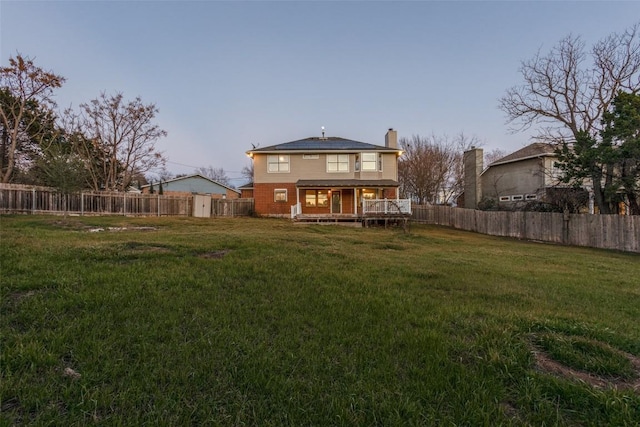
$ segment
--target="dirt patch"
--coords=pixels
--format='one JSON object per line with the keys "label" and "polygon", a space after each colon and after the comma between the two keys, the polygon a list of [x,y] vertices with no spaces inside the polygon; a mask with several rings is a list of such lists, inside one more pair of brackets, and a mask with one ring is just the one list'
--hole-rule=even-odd
{"label": "dirt patch", "polygon": [[19,291],[11,293],[7,295],[7,301],[8,301],[16,305],[18,304],[25,299],[35,296],[38,292],[42,292],[40,291],[33,290],[30,290],[26,291]]}
{"label": "dirt patch", "polygon": [[640,394],[640,358],[628,353],[619,352],[629,360],[634,367],[634,379],[628,379],[602,376],[587,372],[571,368],[553,359],[546,353],[539,348],[533,346],[533,353],[535,360],[537,370],[541,372],[562,378],[578,380],[594,387],[602,389],[607,388],[612,388],[620,390],[630,390],[636,393]]}
{"label": "dirt patch", "polygon": [[146,226],[140,226],[136,227],[92,227],[88,228],[88,232],[112,232],[133,231],[156,231],[157,229],[156,227]]}
{"label": "dirt patch", "polygon": [[123,244],[123,249],[128,251],[132,251],[136,253],[144,252],[157,253],[172,253],[172,248],[162,245],[152,245],[144,243],[136,242],[128,242]]}
{"label": "dirt patch", "polygon": [[227,249],[223,249],[225,250],[222,250],[211,252],[204,253],[199,255],[200,258],[209,259],[219,259],[223,258],[226,254],[230,252],[231,251]]}
{"label": "dirt patch", "polygon": [[69,218],[65,219],[58,219],[45,222],[50,226],[58,227],[70,230],[85,230],[91,227],[88,226],[81,221]]}
{"label": "dirt patch", "polygon": [[76,380],[80,378],[81,378],[81,374],[79,373],[75,370],[69,367],[65,367],[62,373],[63,376],[66,377],[73,379],[71,380]]}

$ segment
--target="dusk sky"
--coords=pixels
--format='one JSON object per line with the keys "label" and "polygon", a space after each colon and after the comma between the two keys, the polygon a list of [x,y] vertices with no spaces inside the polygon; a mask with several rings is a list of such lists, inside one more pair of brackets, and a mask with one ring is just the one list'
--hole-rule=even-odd
{"label": "dusk sky", "polygon": [[621,32],[640,20],[640,2],[515,2],[391,2],[294,2],[142,1],[138,2],[60,1],[33,2],[0,0],[0,59],[3,66],[18,52],[33,59],[38,66],[66,77],[66,84],[55,93],[60,109],[77,105],[97,97],[103,90],[110,94],[122,92],[126,100],[140,96],[145,103],[155,103],[160,111],[155,121],[169,134],[156,145],[168,157],[167,169],[173,173],[192,173],[199,166],[223,167],[235,185],[241,185],[240,170],[250,163],[244,152],[254,145],[266,146],[319,135],[324,125],[327,134],[383,146],[386,129],[395,127],[400,138],[429,134],[454,136],[462,132],[483,142],[485,150],[500,149],[512,152],[531,142],[529,133],[511,134],[497,103],[508,87],[521,83],[519,64],[539,51],[546,53],[566,34],[582,35],[588,46],[612,32]]}

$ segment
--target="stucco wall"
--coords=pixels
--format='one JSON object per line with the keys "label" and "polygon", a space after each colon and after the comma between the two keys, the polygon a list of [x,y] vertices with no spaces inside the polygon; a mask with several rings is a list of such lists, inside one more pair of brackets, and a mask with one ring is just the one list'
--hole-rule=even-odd
{"label": "stucco wall", "polygon": [[484,197],[497,199],[501,196],[507,196],[533,194],[545,186],[545,174],[544,159],[540,159],[536,158],[522,161],[493,166],[486,170],[481,176],[482,184],[482,193]]}
{"label": "stucco wall", "polygon": [[[268,154],[255,154],[253,159],[254,163],[254,182],[267,183],[272,183],[285,182],[294,183],[301,179],[309,180],[318,179],[386,179],[397,180],[397,155],[394,153],[383,153],[382,168],[382,172],[355,172],[355,153],[349,154],[349,172],[327,172],[327,156],[325,153],[319,154],[317,159],[304,159],[303,154],[289,153],[290,170],[288,173],[276,172],[271,173],[267,172],[267,158]],[[335,153],[338,154],[348,154],[346,153]]]}

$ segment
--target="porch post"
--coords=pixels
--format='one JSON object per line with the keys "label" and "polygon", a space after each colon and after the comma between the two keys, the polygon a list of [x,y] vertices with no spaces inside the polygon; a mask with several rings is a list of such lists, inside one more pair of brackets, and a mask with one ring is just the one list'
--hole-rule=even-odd
{"label": "porch post", "polygon": [[355,186],[353,190],[354,206],[354,213],[357,217],[358,213],[357,208],[358,204],[357,193],[357,189]]}
{"label": "porch post", "polygon": [[[299,205],[300,207],[299,196],[299,187],[296,186],[296,212],[297,214],[301,214],[301,212],[297,212]],[[301,211],[301,208],[300,209]]]}

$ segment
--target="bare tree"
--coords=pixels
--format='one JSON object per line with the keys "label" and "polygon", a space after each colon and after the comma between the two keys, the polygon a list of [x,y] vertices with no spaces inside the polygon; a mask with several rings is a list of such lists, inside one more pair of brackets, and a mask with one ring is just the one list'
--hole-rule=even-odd
{"label": "bare tree", "polygon": [[500,149],[494,149],[484,154],[484,164],[487,166],[501,159],[506,156],[507,156],[508,153],[504,150]]}
{"label": "bare tree", "polygon": [[215,168],[211,165],[207,167],[200,167],[196,169],[196,173],[198,173],[211,179],[223,185],[230,186],[229,179],[226,173],[223,168]]}
{"label": "bare tree", "polygon": [[464,184],[464,179],[463,151],[474,145],[479,145],[477,138],[470,138],[462,133],[453,139],[432,135],[428,137],[422,137],[415,135],[409,139],[403,137],[400,142],[403,154],[399,162],[399,172],[400,190],[404,197],[408,197],[418,203],[431,203],[448,204],[462,191]]}
{"label": "bare tree", "polygon": [[51,110],[56,106],[53,100],[53,89],[61,87],[65,80],[60,76],[36,66],[31,58],[17,54],[15,58],[9,58],[9,67],[0,67],[0,124],[2,133],[0,143],[0,182],[5,183],[10,181],[13,176],[21,146],[30,142],[38,142],[50,129],[42,125],[43,120],[52,122]]}
{"label": "bare tree", "polygon": [[125,102],[121,93],[109,96],[103,92],[98,98],[81,105],[80,131],[84,136],[82,147],[82,153],[88,164],[94,189],[98,190],[102,189],[123,191],[129,186],[135,174],[144,174],[152,169],[163,168],[165,160],[161,153],[156,150],[155,145],[159,138],[166,136],[166,132],[152,122],[158,110],[154,104],[144,104],[139,96],[130,102]]}
{"label": "bare tree", "polygon": [[253,162],[248,166],[244,166],[241,171],[242,178],[243,178],[249,183],[253,182],[254,178],[254,167]]}
{"label": "bare tree", "polygon": [[[585,44],[579,36],[568,36],[561,40],[547,55],[537,54],[530,60],[522,62],[520,70],[524,81],[522,85],[510,88],[500,102],[500,107],[506,114],[515,131],[527,129],[535,125],[541,125],[537,138],[558,144],[561,161],[567,177],[582,180],[586,173],[592,181],[595,200],[602,213],[609,213],[610,209],[606,202],[604,183],[607,176],[614,172],[612,166],[594,155],[602,127],[603,113],[608,110],[618,91],[637,92],[640,88],[640,22],[621,34],[614,33],[595,44],[590,51],[586,51]],[[580,161],[573,161],[575,142],[589,141],[582,146],[587,148],[578,155]]]}

